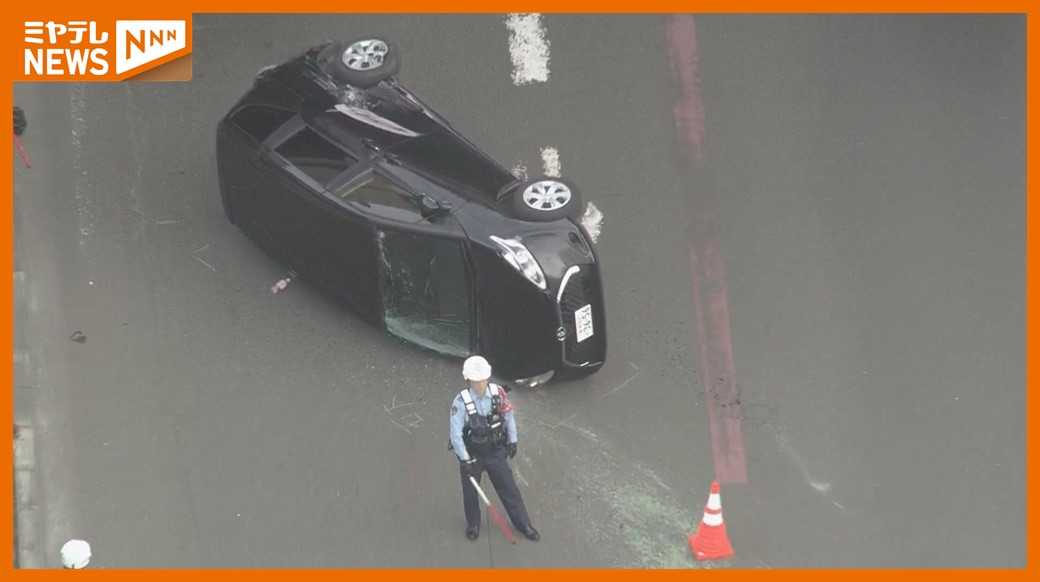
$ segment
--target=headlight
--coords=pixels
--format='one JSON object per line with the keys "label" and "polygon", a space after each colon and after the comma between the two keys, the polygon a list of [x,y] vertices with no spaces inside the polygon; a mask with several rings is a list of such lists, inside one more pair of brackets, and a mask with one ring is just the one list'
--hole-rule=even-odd
{"label": "headlight", "polygon": [[492,235],[490,239],[498,245],[499,251],[503,258],[530,281],[543,290],[547,289],[547,283],[543,272],[540,267],[526,247],[518,239],[503,239]]}

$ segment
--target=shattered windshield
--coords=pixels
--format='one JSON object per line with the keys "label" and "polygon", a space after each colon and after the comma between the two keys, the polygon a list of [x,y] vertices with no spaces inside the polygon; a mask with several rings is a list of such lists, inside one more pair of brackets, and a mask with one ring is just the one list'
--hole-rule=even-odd
{"label": "shattered windshield", "polygon": [[381,282],[384,305],[384,317],[389,333],[401,338],[447,355],[466,356],[470,350],[470,295],[461,244],[458,240],[435,238],[402,232],[384,231],[379,238],[383,264]]}

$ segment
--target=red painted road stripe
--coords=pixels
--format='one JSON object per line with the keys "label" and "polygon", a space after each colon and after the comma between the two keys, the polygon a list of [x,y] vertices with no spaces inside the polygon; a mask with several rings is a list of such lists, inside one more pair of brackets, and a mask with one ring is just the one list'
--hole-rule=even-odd
{"label": "red painted road stripe", "polygon": [[[687,226],[691,231],[691,246],[689,254],[693,283],[693,300],[696,317],[698,346],[701,355],[702,385],[708,409],[716,478],[723,483],[747,483],[745,456],[741,434],[739,396],[737,391],[730,333],[728,302],[723,261],[717,234],[718,222],[712,185],[708,185],[689,192]],[[675,107],[676,126],[680,143],[691,159],[694,173],[703,170],[705,139],[704,106],[699,94],[697,72],[699,60],[694,19],[688,15],[672,15],[667,18],[666,28],[672,72],[681,93]]]}

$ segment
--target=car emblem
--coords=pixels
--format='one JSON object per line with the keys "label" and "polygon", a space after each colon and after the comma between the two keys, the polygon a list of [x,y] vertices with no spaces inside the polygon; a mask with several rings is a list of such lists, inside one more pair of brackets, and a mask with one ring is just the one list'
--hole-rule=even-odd
{"label": "car emblem", "polygon": [[556,333],[556,336],[559,341],[564,341],[566,337],[567,333],[565,328],[561,326],[562,327],[559,327]]}

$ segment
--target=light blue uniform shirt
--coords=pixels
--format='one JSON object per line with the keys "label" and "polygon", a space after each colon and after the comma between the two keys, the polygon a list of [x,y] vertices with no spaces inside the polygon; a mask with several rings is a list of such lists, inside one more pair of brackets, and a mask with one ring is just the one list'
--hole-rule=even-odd
{"label": "light blue uniform shirt", "polygon": [[[469,460],[469,455],[462,438],[462,430],[468,422],[468,414],[461,393],[458,393],[453,401],[451,410],[450,429],[450,439],[453,449],[461,461]],[[492,405],[491,383],[485,392],[483,397],[479,397],[475,392],[471,390],[471,395],[479,415],[486,416],[490,414]],[[514,410],[502,414],[502,419],[507,431],[509,443],[517,443],[517,430]],[[499,396],[504,401],[505,389],[498,385]]]}

